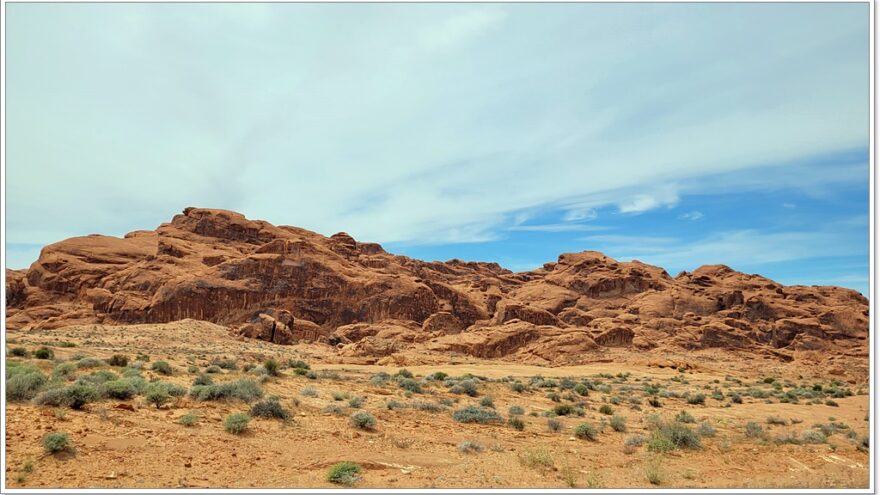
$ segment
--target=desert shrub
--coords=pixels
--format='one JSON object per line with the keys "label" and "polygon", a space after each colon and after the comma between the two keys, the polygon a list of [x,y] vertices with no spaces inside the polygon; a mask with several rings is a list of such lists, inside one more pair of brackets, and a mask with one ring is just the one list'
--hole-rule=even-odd
{"label": "desert shrub", "polygon": [[102,396],[119,400],[127,400],[135,397],[138,393],[138,387],[129,379],[124,378],[106,382],[99,387],[99,390]]}
{"label": "desert shrub", "polygon": [[86,375],[80,376],[75,383],[98,385],[111,381],[116,380],[120,377],[110,370],[98,370]]}
{"label": "desert shrub", "polygon": [[94,385],[82,383],[75,383],[64,388],[62,403],[57,405],[65,405],[73,409],[80,409],[85,405],[91,402],[97,401],[100,397],[98,390]]}
{"label": "desert shrub", "polygon": [[350,398],[348,402],[348,407],[356,409],[362,407],[362,406],[366,400],[366,398],[362,396],[355,396]]}
{"label": "desert shrub", "polygon": [[26,348],[22,347],[15,347],[10,349],[10,355],[16,357],[26,357],[30,354],[29,353]]}
{"label": "desert shrub", "polygon": [[246,413],[235,413],[227,416],[224,421],[224,429],[228,432],[234,434],[241,434],[246,430],[251,419]]}
{"label": "desert shrub", "polygon": [[477,423],[481,424],[498,423],[503,421],[502,417],[495,411],[491,409],[480,408],[475,406],[467,406],[454,412],[452,417],[456,421],[462,423]]}
{"label": "desert shrub", "polygon": [[483,451],[483,446],[476,442],[472,441],[462,441],[457,445],[458,451],[465,453],[478,453]]}
{"label": "desert shrub", "polygon": [[107,364],[102,360],[95,358],[89,357],[81,359],[76,363],[77,368],[93,368],[103,366]]}
{"label": "desert shrub", "polygon": [[43,346],[36,350],[33,355],[37,359],[54,359],[54,351],[53,351],[47,347]]}
{"label": "desert shrub", "polygon": [[706,422],[703,422],[698,425],[697,430],[697,434],[704,437],[714,437],[716,433],[715,428]]}
{"label": "desert shrub", "polygon": [[703,394],[697,394],[693,395],[689,395],[687,398],[687,403],[693,405],[701,405],[705,403],[705,398],[707,397]]}
{"label": "desert shrub", "polygon": [[399,382],[399,387],[405,390],[409,391],[413,393],[422,393],[422,388],[418,381],[411,378],[402,378]]}
{"label": "desert shrub", "polygon": [[677,447],[675,445],[670,439],[658,434],[656,432],[647,443],[647,447],[648,451],[658,453],[664,453],[669,452],[675,449]]}
{"label": "desert shrub", "polygon": [[235,359],[227,358],[216,358],[212,360],[211,364],[227,370],[237,370],[237,362]]}
{"label": "desert shrub", "polygon": [[190,390],[190,396],[198,400],[206,401],[211,400],[238,399],[248,403],[260,398],[263,396],[263,391],[255,381],[248,379],[240,379],[240,380],[212,385],[195,385]]}
{"label": "desert shrub", "polygon": [[455,394],[465,394],[472,397],[475,397],[479,395],[477,388],[477,384],[475,380],[471,379],[465,379],[458,382],[458,383],[451,387],[449,391]]}
{"label": "desert shrub", "polygon": [[695,418],[687,412],[685,411],[681,411],[676,415],[675,420],[680,422],[683,423],[695,423]]}
{"label": "desert shrub", "polygon": [[827,436],[820,431],[812,430],[807,430],[801,433],[800,439],[803,443],[814,444],[821,444],[827,442]]}
{"label": "desert shrub", "polygon": [[542,447],[532,448],[519,454],[519,461],[526,466],[537,469],[548,469],[553,467],[554,463],[553,457],[550,451]]}
{"label": "desert shrub", "polygon": [[301,395],[308,397],[317,397],[319,394],[317,390],[315,388],[306,386],[300,392]]}
{"label": "desert shrub", "polygon": [[308,379],[313,380],[317,380],[318,376],[314,371],[307,371],[304,376]]}
{"label": "desert shrub", "polygon": [[372,375],[369,380],[369,383],[374,386],[382,386],[390,379],[390,375],[384,372],[380,372],[380,373]]}
{"label": "desert shrub", "polygon": [[751,438],[760,438],[764,437],[765,433],[761,425],[753,421],[751,421],[746,423],[744,431],[746,437]]}
{"label": "desert shrub", "polygon": [[582,383],[579,383],[574,386],[572,390],[579,395],[584,396],[588,396],[589,394],[589,389],[586,385]]}
{"label": "desert shrub", "polygon": [[310,370],[310,365],[304,361],[300,360],[292,360],[292,359],[288,361],[288,367],[294,369]]}
{"label": "desert shrub", "polygon": [[511,416],[508,420],[508,425],[513,428],[519,431],[523,431],[525,427],[525,424],[523,420],[515,416]]}
{"label": "desert shrub", "polygon": [[411,403],[411,407],[417,410],[435,413],[442,412],[447,408],[444,405],[437,403],[422,401],[415,401]]}
{"label": "desert shrub", "polygon": [[76,369],[76,364],[71,362],[63,362],[65,363],[60,363],[53,368],[52,376],[56,378],[63,379],[69,379],[74,377]]}
{"label": "desert shrub", "polygon": [[552,432],[557,432],[561,430],[563,426],[561,422],[558,420],[551,418],[547,421],[548,430]]}
{"label": "desert shrub", "polygon": [[270,358],[264,361],[263,366],[268,374],[271,376],[278,376],[280,371],[280,364],[276,359]]}
{"label": "desert shrub", "polygon": [[658,408],[662,407],[662,404],[660,400],[656,397],[652,397],[648,399],[648,404],[652,406],[653,407]]}
{"label": "desert shrub", "polygon": [[598,434],[598,430],[592,425],[588,423],[582,423],[577,425],[574,429],[574,436],[577,438],[589,440],[596,440]]}
{"label": "desert shrub", "polygon": [[171,375],[173,372],[172,368],[167,362],[163,361],[155,361],[151,367],[152,370],[163,375]]}
{"label": "desert shrub", "polygon": [[120,354],[114,354],[107,362],[108,365],[116,367],[126,367],[128,364],[128,357]]}
{"label": "desert shrub", "polygon": [[342,401],[350,398],[350,394],[347,392],[332,391],[334,392],[331,392],[331,397],[332,397],[334,401]]}
{"label": "desert shrub", "polygon": [[360,410],[351,415],[350,420],[351,425],[355,427],[360,429],[369,430],[374,428],[376,424],[376,419],[373,415],[366,411]]}
{"label": "desert shrub", "polygon": [[278,398],[271,398],[266,400],[256,402],[250,409],[250,415],[254,417],[271,418],[287,420],[291,417],[291,413],[280,404]]}
{"label": "desert shrub", "polygon": [[221,373],[221,369],[219,366],[213,365],[209,365],[211,366],[206,367],[205,372],[211,374]]}
{"label": "desert shrub", "polygon": [[835,407],[839,407],[839,404],[835,401],[831,399],[827,399],[825,402],[825,405]]}
{"label": "desert shrub", "polygon": [[770,416],[766,418],[766,423],[772,425],[786,425],[788,424],[786,420],[780,417],[776,416]]}
{"label": "desert shrub", "polygon": [[182,426],[190,427],[195,426],[198,422],[198,416],[194,414],[187,414],[180,417],[178,421]]}
{"label": "desert shrub", "polygon": [[12,401],[18,401],[29,400],[35,397],[40,389],[47,383],[47,378],[42,372],[35,368],[25,367],[20,367],[26,371],[13,373],[11,377],[7,378],[5,395],[7,400]]}
{"label": "desert shrub", "polygon": [[213,385],[214,383],[213,379],[209,375],[205,374],[201,374],[195,378],[193,382],[193,386],[200,386]]}
{"label": "desert shrub", "polygon": [[508,412],[509,415],[521,415],[526,414],[524,410],[521,406],[517,405],[513,405],[509,407]]}
{"label": "desert shrub", "polygon": [[646,436],[640,435],[633,435],[626,438],[624,442],[624,446],[638,447],[644,444],[647,440]]}
{"label": "desert shrub", "polygon": [[551,391],[546,394],[545,397],[553,401],[554,402],[561,402],[561,396],[556,392]]}
{"label": "desert shrub", "polygon": [[480,401],[479,403],[481,407],[493,408],[494,410],[495,406],[492,397],[488,396],[484,396]]}
{"label": "desert shrub", "polygon": [[69,435],[67,433],[57,432],[47,433],[42,439],[41,443],[46,452],[53,454],[68,449],[70,445]]}
{"label": "desert shrub", "polygon": [[335,404],[329,404],[321,409],[321,412],[325,414],[332,414],[338,416],[346,416],[346,409],[342,406]]}
{"label": "desert shrub", "polygon": [[355,484],[360,478],[360,473],[362,469],[358,464],[350,462],[341,462],[331,466],[328,471],[326,481],[337,484],[348,486]]}
{"label": "desert shrub", "polygon": [[510,386],[511,390],[515,392],[520,393],[524,392],[526,389],[526,385],[520,382],[514,382],[510,384]]}
{"label": "desert shrub", "polygon": [[426,376],[426,380],[433,381],[441,381],[447,378],[448,374],[444,372],[434,372]]}
{"label": "desert shrub", "polygon": [[613,415],[610,421],[610,425],[613,430],[619,432],[626,432],[627,430],[626,422],[626,418],[622,416],[618,415]]}
{"label": "desert shrub", "polygon": [[721,401],[724,399],[724,395],[722,391],[720,389],[716,389],[712,392],[711,397],[715,400]]}
{"label": "desert shrub", "polygon": [[729,397],[732,403],[742,404],[743,402],[742,396],[738,393],[733,392]]}
{"label": "desert shrub", "polygon": [[387,400],[385,405],[388,410],[392,410],[404,408],[406,407],[406,404],[397,401],[393,399],[388,399],[390,400]]}
{"label": "desert shrub", "polygon": [[561,404],[554,407],[553,413],[558,416],[566,416],[574,414],[575,412],[574,406],[567,404]]}
{"label": "desert shrub", "polygon": [[404,369],[397,370],[399,371],[395,374],[396,377],[407,378],[411,379],[415,377],[414,376],[411,372],[404,368]]}
{"label": "desert shrub", "polygon": [[154,405],[157,409],[172,399],[167,386],[161,382],[154,382],[147,385],[146,389],[144,391],[144,397],[147,402]]}
{"label": "desert shrub", "polygon": [[610,405],[604,404],[597,410],[602,414],[607,415],[612,415],[613,413],[613,409]]}

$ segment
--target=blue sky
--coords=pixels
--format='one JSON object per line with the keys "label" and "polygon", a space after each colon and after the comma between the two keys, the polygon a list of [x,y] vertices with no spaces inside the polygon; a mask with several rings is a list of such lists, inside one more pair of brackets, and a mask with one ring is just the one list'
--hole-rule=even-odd
{"label": "blue sky", "polygon": [[788,283],[841,285],[868,292],[868,4],[743,4],[7,4],[6,259],[10,267],[28,267],[44,244],[86,233],[118,234],[159,225],[187,206],[223,207],[278,224],[297,225],[327,234],[345,230],[360,240],[381,242],[393,252],[426,259],[494,260],[514,270],[532,269],[567,251],[595,249],[619,259],[638,259],[665,267],[672,274],[708,263],[721,263]]}

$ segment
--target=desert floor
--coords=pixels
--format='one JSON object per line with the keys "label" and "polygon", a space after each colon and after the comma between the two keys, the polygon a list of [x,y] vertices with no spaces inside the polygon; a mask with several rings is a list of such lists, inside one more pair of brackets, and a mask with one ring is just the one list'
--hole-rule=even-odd
{"label": "desert floor", "polygon": [[[114,326],[91,325],[48,330],[7,332],[7,367],[36,366],[50,379],[42,390],[67,386],[91,376],[136,375],[188,387],[213,364],[234,365],[207,374],[216,384],[250,378],[292,415],[287,420],[254,417],[241,435],[226,432],[223,419],[231,413],[247,413],[256,401],[198,399],[186,394],[156,408],[142,394],[128,400],[100,398],[79,409],[38,405],[29,400],[6,401],[7,487],[125,488],[130,487],[335,487],[327,479],[328,467],[343,460],[359,464],[362,470],[353,487],[496,488],[512,487],[559,488],[682,487],[707,488],[868,487],[869,459],[867,447],[869,400],[867,385],[814,376],[809,368],[770,360],[750,361],[713,354],[675,355],[676,367],[623,350],[597,355],[596,362],[574,367],[540,367],[460,356],[400,356],[379,366],[345,362],[328,346],[313,344],[282,346],[233,339],[223,327],[201,322],[185,321],[162,325]],[[489,397],[502,421],[487,424],[455,422],[452,413],[469,405],[478,406]],[[656,426],[663,423],[686,427],[697,442],[664,449]],[[41,441],[50,432],[68,433],[71,447],[53,454],[47,453]],[[375,427],[365,430],[354,427],[349,416],[361,408],[376,417]],[[458,393],[464,374],[475,374],[476,396]],[[129,369],[83,358],[108,359],[116,353],[129,357]],[[576,438],[574,427],[585,422],[596,428],[595,440]],[[414,383],[396,376],[402,367],[411,372],[422,393],[409,392],[400,386]],[[277,377],[262,374],[264,360],[271,358],[282,364]],[[158,360],[170,363],[174,373],[164,376],[151,368]],[[44,345],[54,352],[53,359],[36,359],[32,353]],[[289,367],[290,360],[305,360],[312,368],[307,372]],[[194,426],[181,425],[180,417],[192,414],[199,418]],[[523,420],[522,431],[508,423],[510,416]],[[448,379],[425,380],[433,372],[447,373]],[[465,451],[463,441],[478,443],[478,451]],[[574,389],[577,383],[588,385],[585,396]],[[562,428],[552,432],[547,423],[555,419]],[[364,403],[350,407],[350,399],[362,396]],[[14,348],[24,348],[28,356],[13,356]],[[511,405],[522,407],[523,414],[510,414]],[[138,355],[149,355],[149,362],[135,362]]]}

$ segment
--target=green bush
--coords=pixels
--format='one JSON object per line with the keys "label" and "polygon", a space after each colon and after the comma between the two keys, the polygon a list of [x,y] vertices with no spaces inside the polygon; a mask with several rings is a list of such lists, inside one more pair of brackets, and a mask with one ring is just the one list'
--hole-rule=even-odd
{"label": "green bush", "polygon": [[106,382],[99,387],[101,395],[112,399],[123,400],[127,400],[132,398],[138,394],[138,387],[129,379],[124,379],[124,378]]}
{"label": "green bush", "polygon": [[509,407],[508,412],[509,415],[521,415],[526,414],[524,410],[521,406],[517,405],[513,405]]}
{"label": "green bush", "polygon": [[211,366],[206,367],[205,372],[211,374],[221,373],[221,369],[219,366],[213,365],[209,365]]}
{"label": "green bush", "polygon": [[277,398],[270,398],[270,399],[257,402],[251,407],[250,415],[254,417],[269,418],[273,418],[287,420],[291,417],[291,413],[280,404]]}
{"label": "green bush", "polygon": [[765,433],[762,427],[757,423],[753,421],[749,421],[745,426],[745,436],[749,438],[759,438],[764,437]]}
{"label": "green bush", "polygon": [[67,379],[75,377],[76,364],[71,362],[63,362],[65,363],[60,363],[55,366],[52,373],[53,377],[61,379]]}
{"label": "green bush", "polygon": [[548,430],[552,432],[557,432],[561,430],[563,426],[561,422],[558,420],[551,418],[547,421]]}
{"label": "green bush", "polygon": [[356,409],[360,408],[366,400],[366,398],[362,396],[354,396],[349,399],[348,404],[349,407]]}
{"label": "green bush", "polygon": [[10,401],[20,401],[29,400],[35,397],[40,389],[48,382],[47,377],[36,368],[24,367],[19,367],[25,369],[25,371],[15,373],[6,380],[6,392],[5,390],[6,399]]}
{"label": "green bush", "polygon": [[510,386],[511,390],[515,392],[520,393],[524,392],[526,389],[526,385],[520,382],[514,382],[510,384]]}
{"label": "green bush", "polygon": [[495,410],[481,408],[474,406],[467,406],[458,410],[453,413],[453,418],[456,422],[465,423],[477,423],[482,424],[495,423],[499,423],[503,421],[503,419]]}
{"label": "green bush", "polygon": [[350,486],[356,483],[360,478],[361,467],[357,464],[350,462],[341,462],[331,466],[328,471],[326,480],[332,483]]}
{"label": "green bush", "polygon": [[695,423],[695,418],[687,412],[686,411],[682,411],[676,415],[675,420],[680,422],[683,423]]}
{"label": "green bush", "polygon": [[596,440],[598,434],[598,430],[592,425],[588,423],[582,423],[577,425],[574,429],[574,436],[577,438],[591,440]]}
{"label": "green bush", "polygon": [[288,365],[289,368],[297,369],[308,370],[310,369],[310,365],[304,361],[300,360],[289,360]]}
{"label": "green bush", "polygon": [[164,361],[155,361],[151,367],[152,370],[163,375],[172,375],[173,373],[172,367],[168,363]]}
{"label": "green bush", "polygon": [[495,406],[492,397],[488,396],[484,396],[480,401],[480,403],[479,403],[481,407],[493,408],[494,410]]}
{"label": "green bush", "polygon": [[248,379],[241,379],[234,382],[229,382],[212,385],[194,385],[190,390],[190,396],[200,401],[221,400],[238,399],[243,401],[249,403],[263,396],[263,391],[255,381]]}
{"label": "green bush", "polygon": [[626,432],[627,430],[626,422],[626,418],[622,416],[618,415],[613,415],[610,421],[610,425],[613,430],[617,432]]}
{"label": "green bush", "polygon": [[831,399],[827,399],[825,402],[825,405],[833,407],[839,407],[839,404],[835,401]]}
{"label": "green bush", "polygon": [[412,379],[414,376],[411,372],[406,369],[400,369],[396,374],[395,376]]}
{"label": "green bush", "polygon": [[10,355],[16,357],[28,357],[29,353],[26,348],[22,347],[15,347],[10,349]]}
{"label": "green bush", "polygon": [[477,382],[472,379],[465,379],[461,380],[450,388],[450,392],[457,394],[465,394],[469,396],[474,397],[478,396],[479,394],[477,387]]}
{"label": "green bush", "polygon": [[800,439],[803,443],[816,444],[822,444],[827,442],[827,436],[823,433],[819,431],[813,430],[808,430],[801,433]]}
{"label": "green bush", "polygon": [[118,354],[114,354],[107,362],[108,365],[116,367],[126,367],[129,361],[127,356],[122,355]]}
{"label": "green bush", "polygon": [[280,363],[274,359],[271,358],[264,361],[263,366],[268,374],[272,376],[278,376],[280,371]]}
{"label": "green bush", "polygon": [[235,434],[242,434],[247,428],[251,418],[247,414],[241,413],[235,413],[227,416],[224,421],[224,427],[227,432]]}
{"label": "green bush", "polygon": [[68,433],[53,432],[44,436],[41,442],[43,447],[48,453],[53,454],[68,449],[70,444]]}
{"label": "green bush", "polygon": [[92,368],[104,366],[108,364],[102,360],[95,358],[91,357],[87,357],[79,360],[76,364],[77,368]]}
{"label": "green bush", "polygon": [[346,415],[346,410],[342,406],[335,404],[329,404],[323,408],[322,408],[321,412],[327,414],[333,414],[337,416],[342,416]]}
{"label": "green bush", "polygon": [[180,417],[178,421],[182,426],[190,427],[195,426],[198,422],[198,416],[191,414],[187,414]]}
{"label": "green bush", "polygon": [[689,395],[687,398],[687,403],[693,405],[700,405],[705,403],[705,398],[707,397],[703,394],[698,394],[694,395]]}
{"label": "green bush", "polygon": [[582,383],[579,383],[574,386],[572,390],[579,395],[584,396],[588,396],[589,394],[589,389],[586,385]]}
{"label": "green bush", "polygon": [[648,442],[647,449],[651,452],[660,453],[664,453],[669,452],[675,449],[677,447],[675,445],[670,439],[658,434],[655,431],[655,433]]}
{"label": "green bush", "polygon": [[513,428],[519,431],[523,431],[525,427],[525,424],[523,420],[515,416],[511,416],[508,420],[508,425]]}
{"label": "green bush", "polygon": [[301,390],[300,394],[307,397],[316,397],[320,394],[318,392],[315,388],[308,386],[306,387],[305,387]]}
{"label": "green bush", "polygon": [[54,359],[54,351],[53,351],[47,347],[43,346],[38,349],[38,350],[34,352],[34,357],[38,359]]}
{"label": "green bush", "polygon": [[193,382],[193,386],[199,386],[214,385],[214,381],[209,375],[205,374],[201,374],[195,378]]}
{"label": "green bush", "polygon": [[602,414],[607,415],[612,415],[613,413],[613,409],[610,405],[604,404],[597,410]]}
{"label": "green bush", "polygon": [[567,416],[575,413],[575,410],[573,406],[569,404],[561,404],[554,407],[553,412],[558,416]]}
{"label": "green bush", "polygon": [[399,380],[399,387],[405,390],[415,393],[422,393],[422,389],[419,383],[415,380],[411,378],[403,378]]}
{"label": "green bush", "polygon": [[163,382],[154,382],[149,384],[144,391],[144,397],[148,403],[155,405],[157,409],[172,399],[168,388]]}
{"label": "green bush", "polygon": [[715,428],[706,422],[703,422],[698,425],[697,430],[697,434],[703,437],[714,437],[716,433]]}
{"label": "green bush", "polygon": [[446,408],[444,405],[432,402],[420,401],[413,401],[410,406],[414,409],[427,412],[436,413],[444,411]]}
{"label": "green bush", "polygon": [[351,424],[355,427],[360,429],[369,430],[374,428],[376,424],[376,419],[373,415],[366,411],[360,410],[351,415],[350,420]]}

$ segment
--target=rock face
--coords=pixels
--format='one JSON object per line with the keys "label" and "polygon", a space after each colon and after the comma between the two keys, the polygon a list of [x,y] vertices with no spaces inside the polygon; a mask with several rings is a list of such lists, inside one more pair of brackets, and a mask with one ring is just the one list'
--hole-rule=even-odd
{"label": "rock face", "polygon": [[28,270],[6,270],[6,320],[10,328],[49,328],[82,323],[159,323],[191,318],[227,325],[235,335],[285,344],[307,341],[325,342],[352,356],[386,356],[414,346],[430,351],[548,363],[577,362],[586,352],[607,347],[654,348],[661,344],[686,349],[716,348],[758,350],[788,359],[796,352],[863,352],[868,346],[868,302],[859,292],[837,287],[784,286],[766,278],[737,272],[723,265],[709,265],[671,277],[664,269],[637,262],[619,262],[597,252],[568,253],[532,272],[513,273],[494,263],[453,261],[425,262],[387,253],[378,244],[358,242],[345,232],[326,237],[303,229],[250,220],[237,213],[221,210],[189,208],[153,231],[135,231],[122,238],[95,235],[73,238],[46,246]]}

